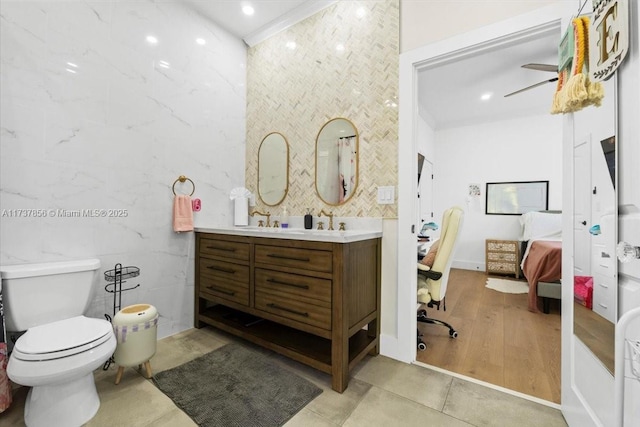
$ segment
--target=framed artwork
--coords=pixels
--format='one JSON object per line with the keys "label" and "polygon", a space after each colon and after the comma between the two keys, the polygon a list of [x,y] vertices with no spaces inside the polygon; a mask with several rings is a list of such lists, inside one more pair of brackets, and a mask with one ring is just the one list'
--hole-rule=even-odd
{"label": "framed artwork", "polygon": [[548,210],[548,195],[549,181],[523,181],[521,182],[495,182],[486,184],[486,204],[485,213],[488,215],[520,215],[532,211]]}

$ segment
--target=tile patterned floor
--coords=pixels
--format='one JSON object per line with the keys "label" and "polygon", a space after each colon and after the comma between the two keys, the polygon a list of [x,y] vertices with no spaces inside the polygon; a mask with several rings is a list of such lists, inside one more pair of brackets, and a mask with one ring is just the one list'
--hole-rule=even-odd
{"label": "tile patterned floor", "polygon": [[[268,351],[260,349],[276,363],[306,378],[322,388],[323,392],[288,422],[286,427],[423,426],[520,426],[567,426],[559,410],[419,366],[406,364],[381,356],[367,358],[355,368],[347,390],[342,394],[333,392],[329,375]],[[102,404],[97,414],[86,427],[191,427],[197,425],[134,368],[127,368],[119,386],[114,383],[117,368],[112,365],[108,371],[95,371],[96,383]],[[208,328],[192,329],[158,341],[157,353],[151,360],[152,372],[159,372],[179,365],[235,340],[233,336]],[[0,427],[17,427],[25,425],[22,416],[26,388],[18,388],[15,393],[13,406],[0,416]]]}

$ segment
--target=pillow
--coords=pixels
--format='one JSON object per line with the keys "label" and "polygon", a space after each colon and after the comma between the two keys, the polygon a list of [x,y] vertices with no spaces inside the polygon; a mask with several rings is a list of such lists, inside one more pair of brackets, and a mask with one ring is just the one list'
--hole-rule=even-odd
{"label": "pillow", "polygon": [[439,240],[436,240],[432,245],[429,250],[425,256],[420,262],[422,264],[432,267],[435,260],[435,259],[439,245]]}
{"label": "pillow", "polygon": [[536,238],[546,237],[561,233],[562,229],[562,213],[549,213],[534,211],[525,213],[521,216],[520,221],[523,226],[521,240],[526,241]]}

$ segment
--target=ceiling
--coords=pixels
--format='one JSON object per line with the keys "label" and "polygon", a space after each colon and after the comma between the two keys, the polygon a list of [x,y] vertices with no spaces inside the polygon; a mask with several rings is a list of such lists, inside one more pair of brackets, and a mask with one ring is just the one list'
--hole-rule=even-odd
{"label": "ceiling", "polygon": [[[421,116],[435,129],[499,120],[535,114],[546,114],[549,110],[557,83],[549,83],[507,98],[503,95],[557,76],[553,73],[524,69],[520,66],[529,63],[557,64],[558,31],[552,31],[545,35],[469,56],[428,69],[421,70],[418,74],[418,98]],[[336,0],[181,0],[186,4],[252,46],[274,34],[332,4]],[[243,15],[242,7],[249,4],[256,10],[252,16]],[[492,93],[492,97],[486,102],[479,98],[486,93]]]}
{"label": "ceiling", "polygon": [[[532,63],[557,64],[557,51],[559,36],[557,30],[526,41],[474,55],[430,69],[422,70],[418,72],[418,100],[422,116],[433,128],[438,129],[487,121],[493,121],[536,114],[544,114],[549,112],[556,87],[556,82],[546,84],[518,94],[505,98],[504,95],[534,84],[557,77],[555,73],[521,68],[522,64]],[[484,101],[480,97],[486,93],[492,93],[491,99]]]}
{"label": "ceiling", "polygon": [[[181,0],[187,5],[213,21],[232,34],[242,39],[251,46],[263,40],[266,36],[265,31],[270,35],[289,26],[309,16],[335,2],[326,0]],[[242,9],[246,5],[253,6],[255,13],[250,16],[244,14]]]}

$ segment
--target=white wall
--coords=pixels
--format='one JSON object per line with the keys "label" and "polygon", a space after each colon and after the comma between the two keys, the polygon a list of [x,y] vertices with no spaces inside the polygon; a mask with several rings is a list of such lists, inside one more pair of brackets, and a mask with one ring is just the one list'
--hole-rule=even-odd
{"label": "white wall", "polygon": [[[202,199],[202,211],[196,214],[196,220],[231,225],[229,190],[244,183],[245,129],[245,76],[246,48],[242,42],[175,2],[22,2],[2,0],[0,44],[2,64],[0,174],[0,207],[3,213],[0,224],[0,263],[10,264],[96,257],[102,261],[94,302],[88,315],[98,317],[112,313],[112,297],[104,289],[103,272],[118,263],[140,267],[141,275],[124,286],[142,284],[139,289],[123,294],[122,306],[137,302],[154,304],[160,312],[160,337],[193,326],[193,234],[172,232],[172,183],[183,173],[195,182],[195,197]],[[119,209],[126,217],[64,218],[52,212],[59,209]],[[10,213],[18,209],[39,209],[45,216],[36,218]],[[178,192],[191,192],[190,185],[176,185]],[[159,42],[152,46],[145,39],[153,34]],[[194,42],[199,36],[207,42],[203,47]]]}
{"label": "white wall", "polygon": [[[434,176],[435,198],[435,219],[441,218],[443,210],[455,205],[461,206],[465,211],[465,221],[454,262],[454,267],[476,270],[485,270],[485,238],[513,240],[518,239],[520,232],[520,216],[508,215],[485,215],[486,182],[549,180],[549,209],[562,209],[562,122],[559,117],[547,114],[534,116],[454,128],[436,131]],[[480,185],[482,196],[475,198],[468,197],[468,187],[471,183]]]}
{"label": "white wall", "polygon": [[[555,0],[513,0],[509,1],[499,0],[401,0],[400,5],[401,26],[400,47],[400,52],[406,52],[433,42],[441,40],[469,31],[476,29],[559,2]],[[578,0],[562,0],[571,2],[577,4]]]}

